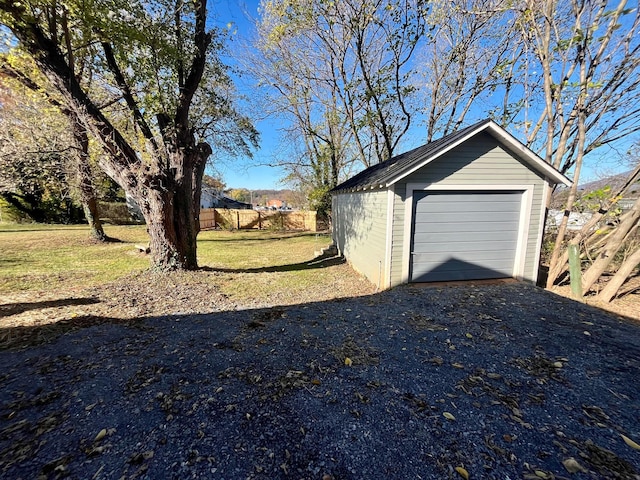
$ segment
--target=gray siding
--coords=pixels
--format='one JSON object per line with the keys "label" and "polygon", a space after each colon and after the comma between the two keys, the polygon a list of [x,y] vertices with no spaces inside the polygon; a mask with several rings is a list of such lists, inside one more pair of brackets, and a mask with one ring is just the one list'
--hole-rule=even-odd
{"label": "gray siding", "polygon": [[413,183],[428,185],[471,185],[480,187],[484,185],[534,185],[529,230],[527,237],[526,260],[523,274],[526,280],[531,280],[536,277],[537,260],[536,256],[540,219],[540,211],[543,200],[543,188],[546,181],[539,174],[515,158],[500,146],[496,140],[488,134],[481,133],[395,184],[395,193],[394,197],[391,266],[391,286],[402,283],[405,202],[406,196],[406,184]]}
{"label": "gray siding", "polygon": [[362,192],[337,194],[333,196],[332,218],[333,224],[333,239],[340,252],[344,255],[354,269],[364,275],[373,283],[384,287],[387,276],[385,257],[386,247],[387,211],[387,191],[383,190]]}

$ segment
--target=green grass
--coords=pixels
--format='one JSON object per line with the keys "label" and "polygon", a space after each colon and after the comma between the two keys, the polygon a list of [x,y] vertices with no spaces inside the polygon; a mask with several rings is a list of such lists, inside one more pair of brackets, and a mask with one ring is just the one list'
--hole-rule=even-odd
{"label": "green grass", "polygon": [[328,235],[307,233],[277,233],[257,231],[205,231],[200,233],[198,239],[198,257],[200,266],[219,267],[229,269],[253,269],[267,267],[288,265],[311,260],[314,256],[314,252],[328,245],[332,241]]}
{"label": "green grass", "polygon": [[84,287],[117,279],[137,270],[142,270],[148,267],[148,260],[136,255],[134,244],[147,242],[144,227],[107,226],[107,234],[121,241],[103,244],[89,240],[89,229],[85,226],[72,226],[29,224],[0,224],[0,293],[5,292],[32,290],[40,290],[63,286],[68,289]]}
{"label": "green grass", "polygon": [[330,236],[322,234],[302,233],[276,233],[265,231],[205,231],[198,236],[198,254],[199,266],[223,273],[215,281],[220,291],[236,301],[242,302],[249,299],[257,299],[277,295],[287,299],[304,294],[311,288],[317,289],[321,285],[332,284],[339,273],[332,269],[310,268],[307,263],[314,259],[316,253],[332,242]]}
{"label": "green grass", "polygon": [[[136,252],[135,244],[144,244],[148,241],[145,226],[105,226],[106,233],[120,242],[102,244],[91,241],[87,226],[42,225],[38,224],[0,224],[0,294],[21,291],[37,291],[62,288],[71,290],[109,282],[149,268],[149,260]],[[305,233],[288,234],[263,231],[203,231],[198,238],[198,264],[205,269],[221,272],[219,289],[238,299],[267,294],[278,288],[294,294],[322,280],[332,281],[322,269],[307,269],[306,263],[313,259],[316,252],[330,243],[330,236]]]}

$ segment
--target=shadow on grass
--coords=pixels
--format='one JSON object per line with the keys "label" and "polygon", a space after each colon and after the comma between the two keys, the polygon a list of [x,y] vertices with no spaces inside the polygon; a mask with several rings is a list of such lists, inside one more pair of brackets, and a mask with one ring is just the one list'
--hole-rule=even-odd
{"label": "shadow on grass", "polygon": [[273,266],[238,269],[228,268],[201,267],[201,270],[208,271],[226,273],[254,273],[277,272],[283,272],[298,271],[325,268],[344,264],[346,261],[344,257],[336,255],[323,255],[313,259],[313,260],[293,264],[279,265]]}
{"label": "shadow on grass", "polygon": [[[315,236],[328,237],[328,233],[312,232],[284,232],[280,233],[274,232],[267,236],[265,230],[234,230],[230,232],[227,230],[219,230],[209,229],[207,230],[202,230],[199,235],[198,242],[216,242],[234,242],[241,241],[249,243],[250,242],[258,242],[279,240],[302,237],[311,237]],[[202,238],[201,234],[210,232],[226,232],[231,234],[232,236],[221,238]],[[254,238],[252,235],[259,235],[263,235]]]}
{"label": "shadow on grass", "polygon": [[65,299],[59,299],[55,300],[38,302],[16,303],[0,304],[0,318],[6,316],[19,314],[27,311],[48,308],[85,305],[100,303],[100,301],[94,298],[67,298]]}

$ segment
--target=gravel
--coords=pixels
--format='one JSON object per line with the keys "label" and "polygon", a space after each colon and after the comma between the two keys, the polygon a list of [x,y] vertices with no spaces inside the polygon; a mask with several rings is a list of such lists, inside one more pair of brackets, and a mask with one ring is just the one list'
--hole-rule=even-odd
{"label": "gravel", "polygon": [[220,479],[324,479],[400,478],[575,479],[640,479],[640,453],[630,440],[640,443],[640,324],[552,294],[524,283],[439,287],[402,287],[369,296],[289,306],[150,317],[126,324],[105,322],[64,334],[52,342],[23,349],[0,351],[0,478],[164,479],[213,478]]}

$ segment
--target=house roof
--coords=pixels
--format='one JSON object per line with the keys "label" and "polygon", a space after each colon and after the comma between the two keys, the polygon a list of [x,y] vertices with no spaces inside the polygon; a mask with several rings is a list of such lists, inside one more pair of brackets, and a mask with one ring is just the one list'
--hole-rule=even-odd
{"label": "house roof", "polygon": [[481,132],[485,132],[491,135],[505,148],[543,176],[551,183],[560,183],[570,186],[573,182],[541,158],[492,120],[486,119],[434,141],[394,157],[388,160],[372,166],[354,176],[332,189],[331,193],[389,187],[407,176],[438,158],[455,147]]}

